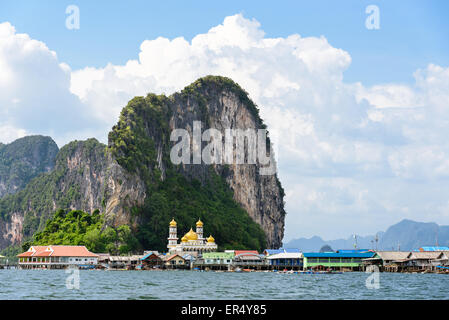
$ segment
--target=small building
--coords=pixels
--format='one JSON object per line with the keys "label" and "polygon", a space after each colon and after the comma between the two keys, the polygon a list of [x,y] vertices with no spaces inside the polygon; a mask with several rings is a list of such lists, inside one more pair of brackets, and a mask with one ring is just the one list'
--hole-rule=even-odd
{"label": "small building", "polygon": [[441,256],[441,252],[433,251],[422,251],[418,252],[410,252],[406,260],[402,264],[403,269],[406,271],[411,272],[415,271],[434,270],[436,266],[435,260]]}
{"label": "small building", "polygon": [[170,255],[164,256],[164,264],[166,268],[171,269],[186,269],[190,268],[189,262],[180,255],[175,253]]}
{"label": "small building", "polygon": [[109,263],[110,255],[109,253],[97,253],[98,257],[98,261],[97,268],[100,269],[106,269],[109,267]]}
{"label": "small building", "polygon": [[238,267],[244,269],[255,269],[260,270],[270,268],[263,254],[261,255],[255,250],[235,250],[234,253],[235,254],[233,264],[234,267]]}
{"label": "small building", "polygon": [[363,264],[367,269],[373,267],[371,266],[376,266],[380,271],[393,272],[399,272],[403,271],[408,258],[411,252],[407,251],[377,251],[373,257],[369,258],[363,260]]}
{"label": "small building", "polygon": [[157,252],[158,251],[154,252],[150,251],[152,252],[147,252],[141,259],[142,269],[158,269],[163,267],[164,266],[164,262],[162,258]]}
{"label": "small building", "polygon": [[436,267],[443,267],[445,268],[449,267],[449,251],[441,251],[440,254],[433,262]]}
{"label": "small building", "polygon": [[380,271],[393,272],[421,272],[438,271],[439,269],[449,265],[449,251],[433,251],[414,251],[410,252],[402,251],[378,251],[372,258],[364,259],[364,265],[368,268],[371,266],[377,266]]}
{"label": "small building", "polygon": [[313,252],[303,253],[303,268],[306,269],[310,268],[315,269],[323,269],[355,271],[362,271],[364,266],[363,263],[363,259],[365,259],[373,257],[375,253],[371,251],[365,252],[352,252],[354,253],[346,252]]}
{"label": "small building", "polygon": [[269,262],[270,266],[274,269],[283,269],[298,270],[302,269],[303,265],[303,260],[302,253],[298,252],[281,252],[276,254],[270,255],[266,258]]}
{"label": "small building", "polygon": [[132,270],[136,269],[137,266],[140,265],[140,259],[143,257],[139,255],[133,255],[129,256],[110,256],[109,259],[109,269],[125,269]]}
{"label": "small building", "polygon": [[235,255],[234,252],[209,252],[203,254],[201,258],[196,261],[193,266],[203,270],[207,269],[214,270],[230,270]]}
{"label": "small building", "polygon": [[98,263],[98,255],[91,252],[84,246],[48,245],[50,246],[32,246],[25,252],[17,255],[18,259],[19,268],[26,269],[44,268],[49,269],[61,269],[74,266],[82,268],[94,268]]}
{"label": "small building", "polygon": [[193,269],[193,265],[197,259],[196,255],[188,253],[181,256],[185,259],[186,266],[187,264],[191,270],[192,267]]}

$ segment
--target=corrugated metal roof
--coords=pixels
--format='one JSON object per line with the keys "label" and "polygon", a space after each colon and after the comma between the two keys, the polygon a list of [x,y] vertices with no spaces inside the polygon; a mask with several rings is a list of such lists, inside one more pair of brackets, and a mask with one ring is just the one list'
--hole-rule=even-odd
{"label": "corrugated metal roof", "polygon": [[408,259],[412,259],[410,260],[417,259],[434,259],[438,258],[441,254],[441,252],[412,252],[408,255]]}
{"label": "corrugated metal roof", "polygon": [[302,258],[302,253],[298,252],[281,252],[270,256],[266,258],[269,259],[298,259]]}
{"label": "corrugated metal roof", "polygon": [[140,260],[141,256],[137,255],[132,255],[134,256],[111,256],[109,257],[109,261],[114,262],[123,262],[136,261]]}
{"label": "corrugated metal roof", "polygon": [[399,260],[406,259],[410,252],[400,251],[379,251],[377,252],[376,252],[382,260]]}
{"label": "corrugated metal roof", "polygon": [[282,248],[278,249],[265,249],[264,252],[269,255],[272,255],[280,253],[300,253],[301,251],[300,249],[296,248]]}
{"label": "corrugated metal roof", "polygon": [[309,258],[321,258],[319,257],[328,258],[370,258],[376,253],[372,252],[362,252],[348,253],[328,252],[319,253],[321,252],[309,252],[307,253],[303,253],[303,256]]}

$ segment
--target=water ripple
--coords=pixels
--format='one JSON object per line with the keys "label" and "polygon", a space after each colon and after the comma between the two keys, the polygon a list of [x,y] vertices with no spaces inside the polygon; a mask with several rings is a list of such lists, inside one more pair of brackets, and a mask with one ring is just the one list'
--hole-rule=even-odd
{"label": "water ripple", "polygon": [[70,290],[66,288],[67,275],[64,270],[0,270],[0,299],[136,299],[140,300],[151,299],[238,299],[308,299],[449,299],[449,275],[380,273],[380,289],[369,289],[364,285],[369,274],[357,272],[332,275],[319,275],[264,273],[228,273],[177,271],[122,271],[118,277],[116,272],[80,270],[80,288]]}

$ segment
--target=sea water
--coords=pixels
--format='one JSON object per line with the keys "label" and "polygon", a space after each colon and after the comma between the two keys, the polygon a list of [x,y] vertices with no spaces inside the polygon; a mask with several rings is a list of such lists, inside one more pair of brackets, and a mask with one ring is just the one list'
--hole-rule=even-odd
{"label": "sea water", "polygon": [[253,272],[247,273],[180,271],[114,271],[80,270],[75,281],[71,281],[74,275],[63,270],[0,270],[0,299],[168,299],[300,299],[449,299],[449,274],[420,274],[380,273],[377,287],[367,286],[367,279],[371,274],[360,272],[351,272],[340,274],[285,274],[273,272]]}

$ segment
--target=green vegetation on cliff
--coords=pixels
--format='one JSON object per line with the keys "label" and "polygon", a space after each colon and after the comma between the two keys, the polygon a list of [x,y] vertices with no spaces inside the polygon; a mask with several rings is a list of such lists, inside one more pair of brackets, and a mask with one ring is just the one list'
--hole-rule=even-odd
{"label": "green vegetation on cliff", "polygon": [[79,210],[69,211],[60,209],[54,214],[53,218],[48,220],[44,229],[33,236],[32,240],[23,243],[22,249],[27,250],[30,245],[85,245],[90,251],[98,253],[108,252],[115,255],[120,254],[125,254],[129,252],[134,251],[138,248],[138,242],[132,234],[130,227],[126,225],[119,226],[118,228],[107,227],[102,229],[104,221],[102,216],[97,209],[91,214]]}
{"label": "green vegetation on cliff", "polygon": [[[74,141],[61,148],[56,158],[56,165],[52,172],[42,174],[30,181],[24,189],[13,195],[6,196],[0,200],[0,219],[9,220],[11,214],[15,212],[21,212],[25,213],[23,225],[23,231],[24,239],[32,236],[35,232],[44,228],[47,220],[52,216],[56,208],[68,209],[76,202],[80,203],[84,200],[80,192],[80,185],[75,183],[79,176],[80,172],[75,172],[69,173],[69,168],[67,163],[67,159],[74,156],[76,152],[82,150],[83,153],[89,155],[92,159],[104,157],[105,145],[101,144],[95,139],[90,139],[85,141]],[[94,166],[102,164],[94,161],[90,161],[90,165]]]}
{"label": "green vegetation on cliff", "polygon": [[225,90],[233,93],[239,98],[240,102],[244,104],[252,114],[260,127],[266,129],[266,126],[261,119],[259,114],[259,110],[257,106],[249,97],[248,93],[238,84],[231,79],[227,77],[209,75],[204,77],[200,78],[182,90],[181,94],[185,97],[193,95],[194,96],[201,97],[200,91],[207,87],[208,88],[214,88],[220,90],[220,91]]}
{"label": "green vegetation on cliff", "polygon": [[18,139],[8,145],[0,144],[0,198],[5,195],[12,194],[24,188],[29,181],[43,172],[49,171],[54,167],[56,154],[58,153],[58,148],[56,144],[50,137],[38,136],[29,136]]}
{"label": "green vegetation on cliff", "polygon": [[[137,97],[131,100],[122,112],[118,123],[109,134],[109,150],[121,166],[141,177],[145,183],[148,195],[142,208],[134,208],[133,212],[141,222],[138,227],[137,238],[145,249],[166,250],[168,231],[168,222],[174,217],[178,222],[179,229],[187,232],[199,217],[205,222],[205,234],[212,234],[221,249],[264,249],[266,241],[263,230],[233,198],[233,193],[227,185],[224,178],[210,168],[207,180],[204,184],[195,179],[187,180],[170,161],[170,147],[168,121],[171,115],[170,102],[172,98],[150,94],[146,97]],[[246,103],[250,101],[246,93],[230,79],[210,76],[199,80],[184,89],[182,94],[196,100],[199,106],[204,103],[202,93],[204,83],[208,81],[222,89],[225,88],[235,93]],[[163,166],[165,173],[164,179],[157,158],[157,149],[162,152]],[[262,126],[257,108],[251,101],[252,111]],[[161,144],[156,146],[152,137],[156,137]]]}
{"label": "green vegetation on cliff", "polygon": [[204,233],[206,237],[212,234],[219,246],[219,250],[230,249],[254,249],[263,250],[265,246],[265,235],[259,225],[255,223],[233,198],[232,192],[226,184],[223,178],[214,173],[211,168],[211,178],[204,187],[198,180],[189,181],[183,176],[174,172],[169,173],[166,179],[160,185],[158,189],[153,191],[145,201],[145,205],[140,212],[146,222],[139,226],[137,237],[144,248],[162,250],[166,250],[168,231],[168,222],[174,217],[178,224],[178,237],[181,238],[191,227],[195,229],[195,223],[200,217],[204,224]]}
{"label": "green vegetation on cliff", "polygon": [[[144,249],[166,251],[169,221],[174,217],[178,223],[178,236],[180,237],[191,228],[200,217],[205,224],[204,236],[213,235],[220,249],[264,249],[266,245],[266,235],[262,229],[234,199],[234,192],[225,180],[233,175],[227,165],[208,166],[202,165],[194,167],[173,165],[170,159],[170,129],[171,121],[179,121],[182,126],[194,119],[201,119],[209,128],[210,120],[214,121],[215,112],[208,109],[218,104],[224,92],[237,98],[249,111],[249,118],[253,115],[255,127],[265,128],[256,105],[250,100],[247,93],[230,78],[208,76],[198,80],[172,96],[149,94],[145,97],[134,97],[122,111],[118,122],[109,134],[108,148],[94,139],[71,142],[59,151],[54,169],[48,173],[43,173],[29,182],[23,190],[0,199],[0,227],[5,231],[6,221],[11,221],[12,214],[16,213],[19,218],[23,217],[22,238],[26,247],[29,243],[46,245],[55,244],[86,245],[92,252],[110,252],[114,254],[123,254],[140,251]],[[121,193],[122,179],[129,179],[128,183],[133,186],[133,175],[144,181],[145,189],[139,187],[139,192],[147,194],[142,206],[127,208],[126,200],[129,194]],[[83,211],[104,210],[108,202],[110,189],[124,197],[116,199],[121,213],[127,213],[116,220],[105,213],[94,212],[91,216]],[[13,242],[13,237],[9,234],[7,238],[0,238],[0,246],[4,247]],[[115,161],[131,175],[113,176],[117,171],[121,175],[123,170],[116,165]],[[277,180],[282,200],[283,192],[281,183]],[[7,146],[0,144],[0,156]],[[115,227],[115,222],[130,224]]]}

